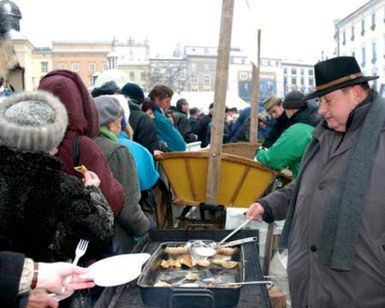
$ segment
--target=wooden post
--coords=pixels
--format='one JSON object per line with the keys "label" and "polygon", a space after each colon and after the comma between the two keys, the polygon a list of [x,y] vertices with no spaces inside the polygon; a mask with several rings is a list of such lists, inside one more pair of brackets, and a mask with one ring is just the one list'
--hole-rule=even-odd
{"label": "wooden post", "polygon": [[207,203],[216,205],[218,198],[221,156],[223,139],[223,134],[225,111],[226,96],[228,80],[228,70],[230,50],[232,27],[234,4],[234,0],[222,0],[222,11],[218,49],[215,86],[214,105],[211,134],[207,180],[207,188],[206,201]]}
{"label": "wooden post", "polygon": [[250,144],[256,144],[258,140],[258,114],[259,108],[258,104],[259,98],[259,92],[260,70],[260,61],[261,39],[261,30],[258,30],[258,51],[257,49],[258,56],[257,61],[258,59],[258,64],[252,63],[252,96],[250,104],[251,104],[250,125]]}

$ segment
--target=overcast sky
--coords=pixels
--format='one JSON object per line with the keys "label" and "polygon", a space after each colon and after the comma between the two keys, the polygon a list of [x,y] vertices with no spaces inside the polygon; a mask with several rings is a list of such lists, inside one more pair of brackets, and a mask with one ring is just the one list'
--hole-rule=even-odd
{"label": "overcast sky", "polygon": [[[114,35],[121,40],[130,37],[141,41],[147,36],[150,42],[151,56],[171,54],[178,42],[183,45],[218,46],[221,0],[110,0],[106,1],[88,0],[12,0],[20,7],[23,17],[21,25],[21,32],[36,46],[50,46],[52,40],[111,40]],[[334,31],[333,20],[342,19],[368,1],[365,0],[235,0],[232,45],[249,52],[253,45],[255,29],[259,27],[262,31],[262,56],[283,58],[289,60],[304,60],[311,63],[321,58],[322,49],[328,54],[334,45],[333,37]]]}

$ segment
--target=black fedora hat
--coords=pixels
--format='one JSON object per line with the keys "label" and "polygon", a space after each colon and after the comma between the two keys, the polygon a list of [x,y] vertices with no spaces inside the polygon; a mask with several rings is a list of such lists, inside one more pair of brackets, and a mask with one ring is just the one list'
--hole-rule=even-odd
{"label": "black fedora hat", "polygon": [[333,58],[317,63],[314,68],[315,72],[316,90],[305,97],[306,100],[323,96],[333,91],[353,85],[376,79],[379,77],[377,76],[364,76],[355,58],[347,56]]}

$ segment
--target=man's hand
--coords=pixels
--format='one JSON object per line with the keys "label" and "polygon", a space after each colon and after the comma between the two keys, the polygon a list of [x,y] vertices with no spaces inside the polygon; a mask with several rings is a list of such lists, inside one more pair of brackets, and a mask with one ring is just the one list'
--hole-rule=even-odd
{"label": "man's hand", "polygon": [[51,297],[46,294],[33,294],[29,296],[28,301],[26,308],[57,308],[58,306],[58,301]]}
{"label": "man's hand", "polygon": [[263,219],[264,210],[263,206],[259,203],[252,203],[246,213],[247,220],[248,219],[253,219],[261,222]]}
{"label": "man's hand", "polygon": [[[96,286],[90,279],[81,279],[78,275],[84,274],[88,271],[84,268],[78,267],[69,263],[59,262],[57,263],[39,263],[39,269],[37,285],[37,289],[43,289],[47,290],[56,294],[67,294],[75,290],[89,288]],[[65,278],[70,277],[70,280]]]}
{"label": "man's hand", "polygon": [[158,150],[154,150],[154,156],[157,160],[158,159],[162,157],[162,154],[164,154],[164,152]]}

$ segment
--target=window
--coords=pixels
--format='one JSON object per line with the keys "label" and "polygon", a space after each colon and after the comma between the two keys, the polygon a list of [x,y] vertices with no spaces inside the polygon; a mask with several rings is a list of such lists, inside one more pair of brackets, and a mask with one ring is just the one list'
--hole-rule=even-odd
{"label": "window", "polygon": [[301,68],[301,75],[304,75],[304,70],[305,69]]}
{"label": "window", "polygon": [[204,84],[207,84],[205,85],[210,84],[210,75],[205,75],[204,78]]}
{"label": "window", "polygon": [[311,78],[309,80],[309,86],[314,86],[314,80],[315,79]]}
{"label": "window", "polygon": [[96,70],[96,64],[94,63],[90,63],[89,66],[89,72],[95,72]]}
{"label": "window", "polygon": [[308,75],[311,76],[313,76],[313,70],[311,69],[308,70]]}
{"label": "window", "polygon": [[59,65],[59,69],[63,69],[62,70],[66,69],[66,64],[64,63],[60,63]]}
{"label": "window", "polygon": [[376,52],[376,41],[374,41],[376,40],[372,41],[372,61],[373,65],[375,63],[377,59]]}
{"label": "window", "polygon": [[374,12],[371,16],[372,26],[371,24],[371,29],[374,30],[376,25],[375,18],[376,20],[375,14]]}
{"label": "window", "polygon": [[135,72],[131,71],[129,73],[130,79],[131,81],[135,81]]}
{"label": "window", "polygon": [[197,84],[198,82],[198,80],[197,75],[192,75],[191,80],[193,84]]}
{"label": "window", "polygon": [[297,83],[297,79],[298,78],[295,77],[291,78],[291,83],[292,85],[296,85]]}
{"label": "window", "polygon": [[204,87],[204,91],[206,92],[210,92],[211,90],[211,88],[209,87]]}
{"label": "window", "polygon": [[346,33],[347,32],[343,31],[343,37],[342,44],[345,45],[346,41]]}
{"label": "window", "polygon": [[48,62],[41,62],[41,72],[45,73],[48,72]]}
{"label": "window", "polygon": [[365,33],[365,20],[362,20],[361,23],[361,35],[363,36]]}
{"label": "window", "polygon": [[79,71],[79,64],[77,63],[72,63],[71,68],[72,66],[72,71],[77,72]]}
{"label": "window", "polygon": [[296,75],[297,71],[296,72],[296,68],[292,68],[291,70],[291,74],[294,75]]}
{"label": "window", "polygon": [[366,55],[366,51],[365,47],[362,47],[362,59],[361,66],[364,67],[365,67]]}
{"label": "window", "polygon": [[304,78],[301,78],[301,86],[304,86],[305,84],[305,82]]}
{"label": "window", "polygon": [[141,79],[143,82],[146,78],[146,76],[145,72],[141,72]]}
{"label": "window", "polygon": [[287,77],[284,77],[284,84],[286,87],[288,82]]}
{"label": "window", "polygon": [[354,33],[355,35],[354,24],[351,28],[351,41],[354,41]]}
{"label": "window", "polygon": [[287,67],[284,67],[284,74],[287,74]]}

